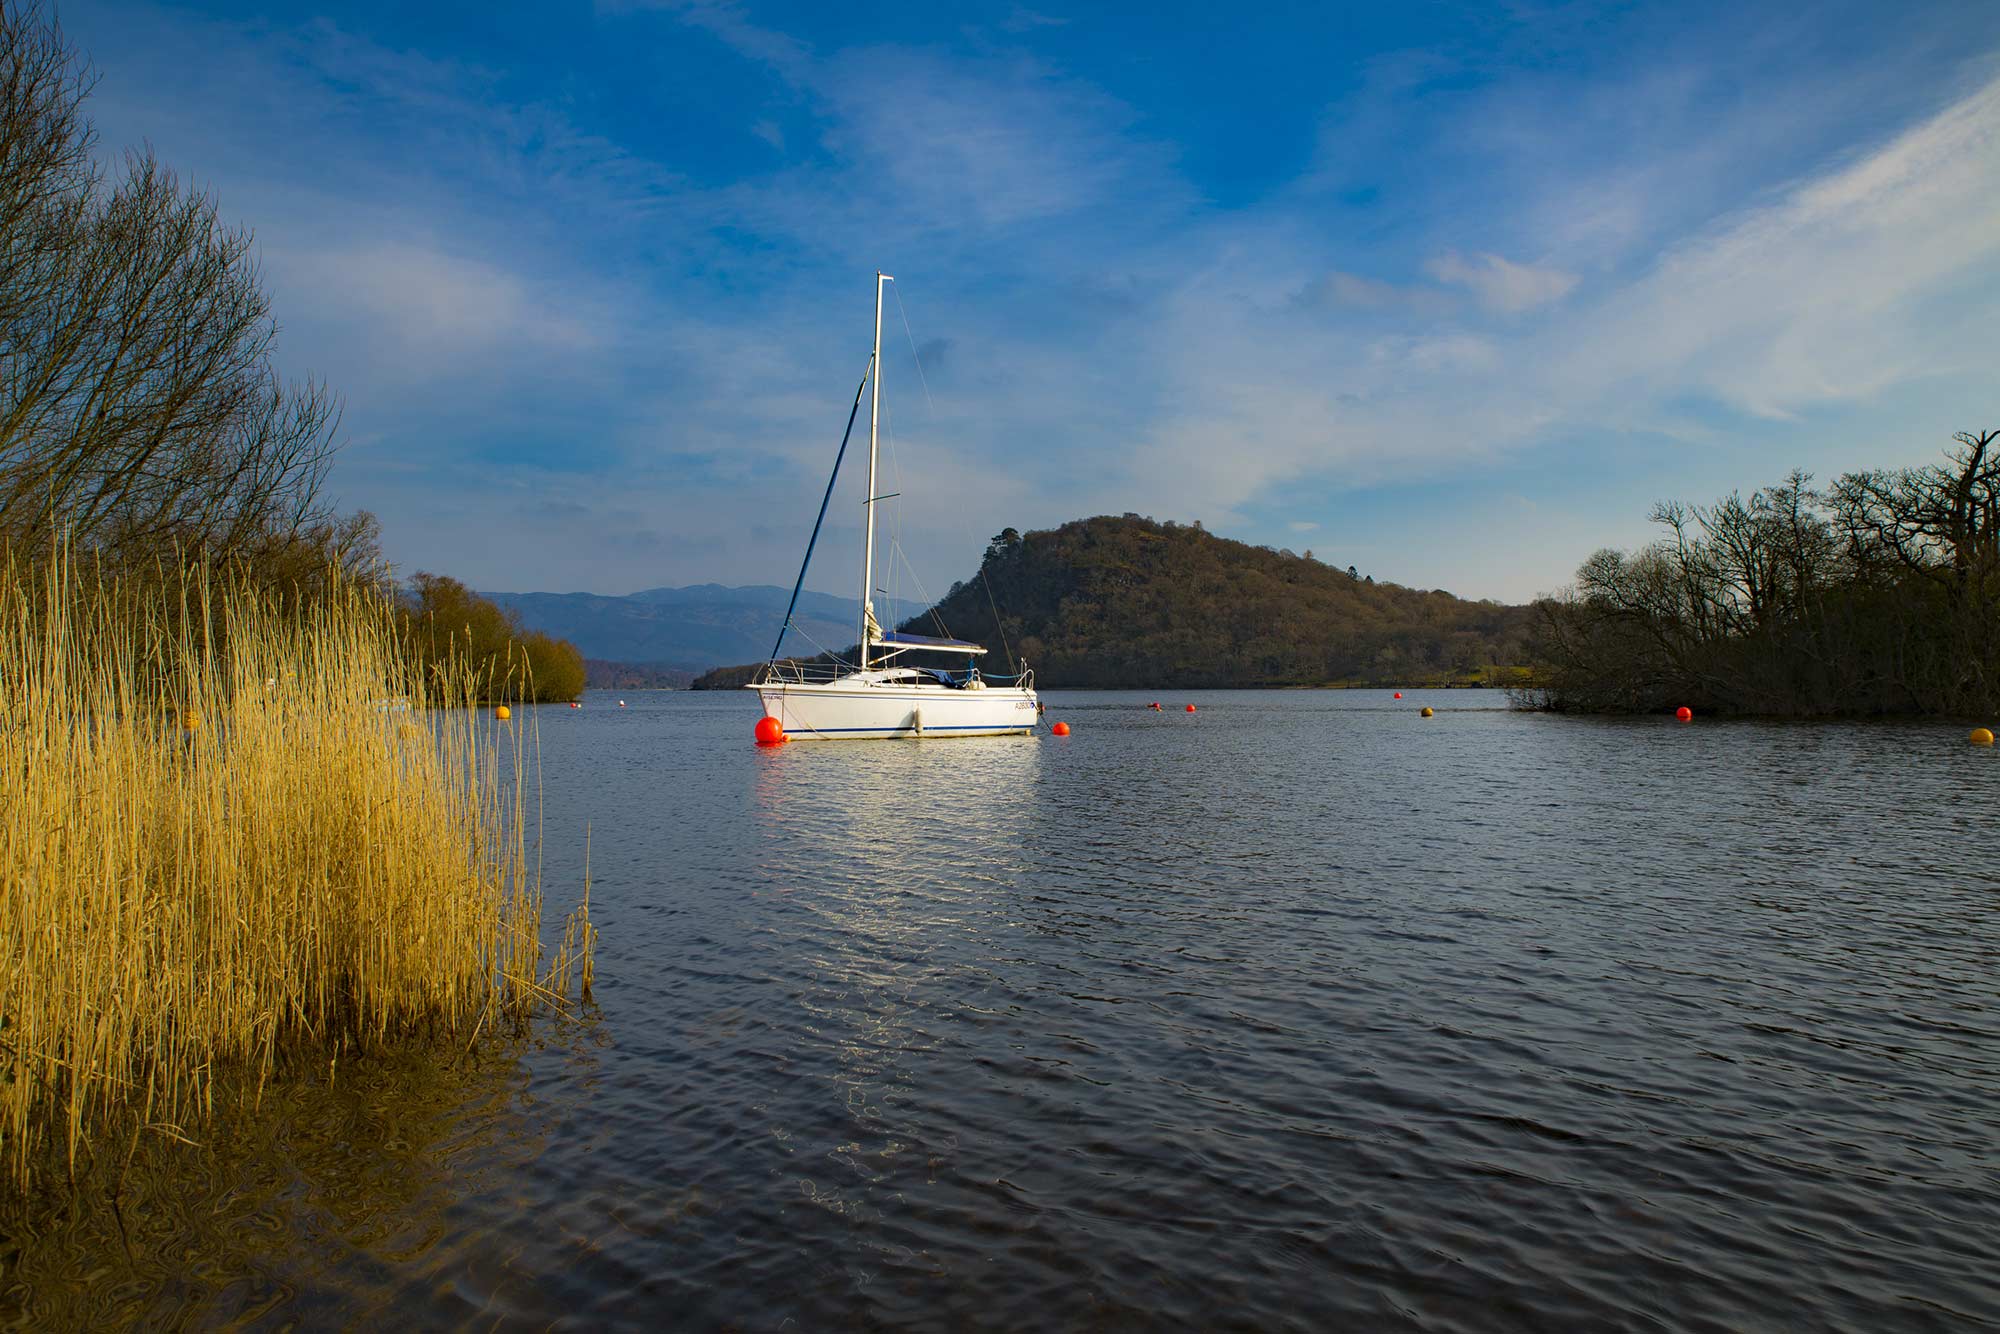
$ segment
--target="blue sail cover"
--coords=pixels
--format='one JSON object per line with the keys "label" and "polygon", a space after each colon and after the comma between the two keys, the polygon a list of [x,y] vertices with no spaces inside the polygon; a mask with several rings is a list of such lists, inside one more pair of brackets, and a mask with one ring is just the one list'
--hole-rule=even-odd
{"label": "blue sail cover", "polygon": [[889,632],[882,635],[877,642],[887,645],[907,648],[941,650],[982,654],[988,650],[968,641],[924,636],[900,632]]}

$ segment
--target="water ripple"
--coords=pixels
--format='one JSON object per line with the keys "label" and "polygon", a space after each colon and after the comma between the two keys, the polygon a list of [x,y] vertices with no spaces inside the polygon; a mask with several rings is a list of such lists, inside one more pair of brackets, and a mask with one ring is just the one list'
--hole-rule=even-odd
{"label": "water ripple", "polygon": [[[469,1100],[443,1144],[426,1142],[424,1206],[342,1204],[314,1225],[342,1238],[337,1263],[291,1264],[221,1252],[191,1305],[146,1307],[148,1316],[358,1320],[386,1309],[415,1324],[1146,1328],[1963,1328],[2000,1324],[1990,1256],[2000,1249],[1999,879],[1983,857],[2000,770],[1946,726],[1596,722],[1513,715],[1473,691],[1395,702],[1378,692],[1207,694],[1197,715],[1151,713],[1139,695],[1051,696],[1073,737],[753,749],[741,700],[680,695],[542,715],[549,831],[592,829],[602,1014],[590,1044],[559,1041],[523,1057],[519,1084]],[[551,889],[581,871],[581,839],[549,835]],[[306,1223],[265,1209],[275,1253]]]}

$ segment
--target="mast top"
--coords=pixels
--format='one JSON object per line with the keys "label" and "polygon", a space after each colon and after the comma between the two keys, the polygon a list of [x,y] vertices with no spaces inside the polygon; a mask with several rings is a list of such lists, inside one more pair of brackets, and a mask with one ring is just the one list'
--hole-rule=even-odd
{"label": "mast top", "polygon": [[869,380],[871,395],[869,446],[863,551],[863,575],[861,593],[862,613],[859,640],[859,666],[864,671],[868,669],[871,639],[878,639],[882,632],[875,620],[872,605],[875,522],[874,506],[878,499],[876,483],[880,405],[880,364],[883,306],[883,284],[894,279],[878,269],[875,310],[873,351],[871,355]]}

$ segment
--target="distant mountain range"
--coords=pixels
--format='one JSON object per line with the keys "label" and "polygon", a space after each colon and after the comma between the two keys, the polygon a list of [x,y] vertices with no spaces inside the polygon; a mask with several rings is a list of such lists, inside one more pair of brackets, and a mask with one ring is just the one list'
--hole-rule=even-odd
{"label": "distant mountain range", "polygon": [[[619,596],[578,593],[482,593],[500,606],[517,611],[526,626],[572,642],[587,659],[681,672],[700,672],[722,664],[763,660],[769,653],[792,591],[772,586],[729,587],[707,584],[680,588],[662,587]],[[801,593],[793,631],[786,636],[786,652],[810,656],[822,646],[837,649],[855,641],[860,613],[857,600],[808,591]]]}

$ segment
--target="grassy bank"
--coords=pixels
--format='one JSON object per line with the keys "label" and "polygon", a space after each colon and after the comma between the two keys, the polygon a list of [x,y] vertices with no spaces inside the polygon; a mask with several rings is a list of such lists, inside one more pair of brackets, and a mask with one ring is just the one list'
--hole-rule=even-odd
{"label": "grassy bank", "polygon": [[472,673],[418,669],[398,635],[393,610],[375,598],[340,590],[288,608],[244,586],[188,575],[144,592],[108,587],[61,565],[42,572],[0,571],[0,1169],[23,1188],[48,1171],[75,1174],[80,1154],[128,1154],[141,1135],[195,1138],[212,1109],[219,1076],[265,1077],[281,1059],[315,1059],[334,1075],[341,1053],[416,1037],[463,1041],[524,1019],[587,977],[590,937],[586,905],[545,952],[539,874],[526,849],[531,742],[469,706],[478,688]]}

